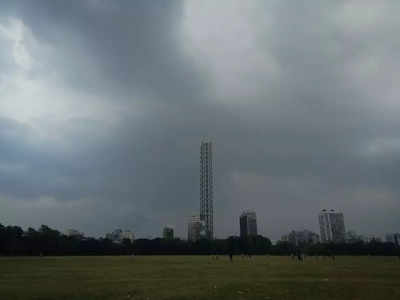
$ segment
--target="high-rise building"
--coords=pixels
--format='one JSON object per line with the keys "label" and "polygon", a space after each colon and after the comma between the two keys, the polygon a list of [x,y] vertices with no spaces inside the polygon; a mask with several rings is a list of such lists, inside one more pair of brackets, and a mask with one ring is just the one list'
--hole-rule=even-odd
{"label": "high-rise building", "polygon": [[206,229],[205,222],[201,220],[199,216],[195,215],[194,214],[189,221],[188,228],[188,241],[195,242],[202,238],[206,238],[207,237],[206,233]]}
{"label": "high-rise building", "polygon": [[257,226],[256,213],[253,211],[249,211],[247,210],[242,213],[240,217],[240,236],[243,240],[244,239],[251,236],[257,236]]}
{"label": "high-rise building", "polygon": [[212,142],[209,140],[205,139],[201,142],[200,153],[200,219],[205,222],[206,237],[209,239],[213,239],[214,235],[213,210],[213,163]]}
{"label": "high-rise building", "polygon": [[173,240],[174,238],[174,230],[172,226],[165,226],[163,230],[163,238],[167,240]]}
{"label": "high-rise building", "polygon": [[325,243],[330,242],[338,243],[345,242],[345,229],[343,213],[337,212],[333,209],[329,210],[323,209],[319,215],[319,220],[320,230],[321,242]]}

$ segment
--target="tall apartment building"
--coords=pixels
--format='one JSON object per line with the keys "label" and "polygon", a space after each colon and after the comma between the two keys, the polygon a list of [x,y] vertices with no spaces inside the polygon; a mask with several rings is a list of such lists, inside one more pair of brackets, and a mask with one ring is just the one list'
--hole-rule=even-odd
{"label": "tall apartment building", "polygon": [[205,222],[201,220],[199,216],[195,215],[194,214],[189,221],[188,226],[188,241],[195,242],[202,238],[206,238],[206,229]]}
{"label": "tall apartment building", "polygon": [[251,236],[257,236],[257,226],[256,213],[253,211],[245,211],[241,214],[240,219],[240,236],[243,240],[244,239]]}
{"label": "tall apartment building", "polygon": [[213,208],[213,161],[212,142],[209,140],[205,139],[201,142],[200,151],[200,219],[205,222],[206,237],[209,239],[213,239],[214,235]]}
{"label": "tall apartment building", "polygon": [[322,243],[332,242],[336,243],[345,242],[345,229],[343,213],[337,212],[333,209],[329,210],[323,209],[319,215],[320,235]]}

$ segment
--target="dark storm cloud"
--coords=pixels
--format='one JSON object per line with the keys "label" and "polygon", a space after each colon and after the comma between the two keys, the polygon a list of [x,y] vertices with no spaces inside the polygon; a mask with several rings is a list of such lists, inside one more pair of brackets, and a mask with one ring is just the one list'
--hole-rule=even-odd
{"label": "dark storm cloud", "polygon": [[[3,219],[9,222],[27,225],[45,223],[63,228],[75,227],[93,234],[103,233],[119,226],[131,228],[140,235],[159,234],[163,224],[174,224],[179,235],[186,236],[186,217],[198,211],[198,186],[199,142],[204,135],[215,139],[216,228],[218,236],[237,233],[237,217],[242,209],[253,208],[257,210],[261,233],[276,238],[290,229],[303,228],[317,229],[316,216],[320,208],[334,208],[343,210],[348,227],[364,233],[381,233],[397,230],[400,225],[395,211],[399,209],[397,181],[399,177],[400,145],[397,99],[400,91],[393,85],[393,78],[399,78],[399,41],[393,33],[399,24],[393,11],[399,5],[388,1],[378,7],[372,3],[365,4],[367,18],[357,11],[361,6],[350,7],[348,2],[307,3],[302,1],[241,4],[235,3],[213,7],[194,29],[208,33],[199,43],[183,38],[185,22],[192,22],[184,8],[193,2],[167,1],[26,1],[3,5],[0,21],[5,26],[9,17],[21,20],[36,42],[29,50],[34,62],[39,61],[28,73],[45,79],[52,74],[48,89],[58,86],[55,103],[77,97],[73,111],[79,112],[88,106],[93,115],[50,119],[44,113],[33,122],[17,120],[9,113],[0,119],[1,158],[0,163],[1,209],[6,212]],[[8,42],[8,53],[0,52],[0,73],[6,72],[14,47]],[[247,26],[237,26],[245,33],[228,40],[237,20],[240,25],[247,10],[253,17],[245,20]],[[235,5],[243,5],[244,9],[230,12]],[[221,19],[223,26],[213,27]]]}
{"label": "dark storm cloud", "polygon": [[179,27],[182,14],[182,1],[119,1],[115,2],[101,1],[86,1],[76,2],[54,1],[39,1],[37,2],[26,2],[19,6],[18,12],[26,24],[40,40],[56,46],[57,50],[52,62],[62,69],[65,77],[74,87],[81,87],[85,89],[99,89],[98,80],[105,86],[104,92],[111,88],[110,97],[120,89],[124,91],[150,93],[172,102],[194,95],[201,94],[202,81],[197,77],[196,70],[191,67],[189,62],[181,52],[179,41]]}

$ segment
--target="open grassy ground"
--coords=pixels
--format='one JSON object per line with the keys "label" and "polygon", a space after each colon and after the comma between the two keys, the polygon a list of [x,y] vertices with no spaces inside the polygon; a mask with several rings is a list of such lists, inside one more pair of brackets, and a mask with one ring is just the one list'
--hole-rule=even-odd
{"label": "open grassy ground", "polygon": [[250,260],[234,256],[234,262],[230,263],[227,257],[221,257],[216,261],[206,256],[116,256],[112,257],[28,257],[0,258],[0,300],[24,299],[83,299],[87,300],[94,299],[324,299],[358,299],[362,300],[373,299],[400,299],[400,260],[395,257],[337,257],[335,262],[329,259],[308,258],[304,263],[299,263],[287,257],[272,257],[262,256],[254,257]]}

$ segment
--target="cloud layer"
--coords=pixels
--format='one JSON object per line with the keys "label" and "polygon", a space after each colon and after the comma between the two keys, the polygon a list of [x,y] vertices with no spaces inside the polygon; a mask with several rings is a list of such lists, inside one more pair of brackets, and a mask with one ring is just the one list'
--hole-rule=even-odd
{"label": "cloud layer", "polygon": [[288,230],[305,228],[317,230],[317,214],[321,208],[333,208],[343,211],[347,228],[366,234],[381,234],[399,230],[400,125],[399,121],[400,39],[396,36],[400,23],[397,15],[400,7],[397,1],[324,1],[317,3],[285,1],[108,1],[94,0],[68,2],[67,1],[18,1],[0,4],[0,222],[34,226],[44,223],[62,229],[74,227],[97,236],[118,227],[129,228],[141,236],[159,236],[164,224],[174,224],[177,235],[185,238],[187,218],[199,208],[199,145],[202,137],[209,136],[215,141],[215,229],[218,237],[239,233],[238,218],[242,209],[256,209],[261,234],[277,239]]}

